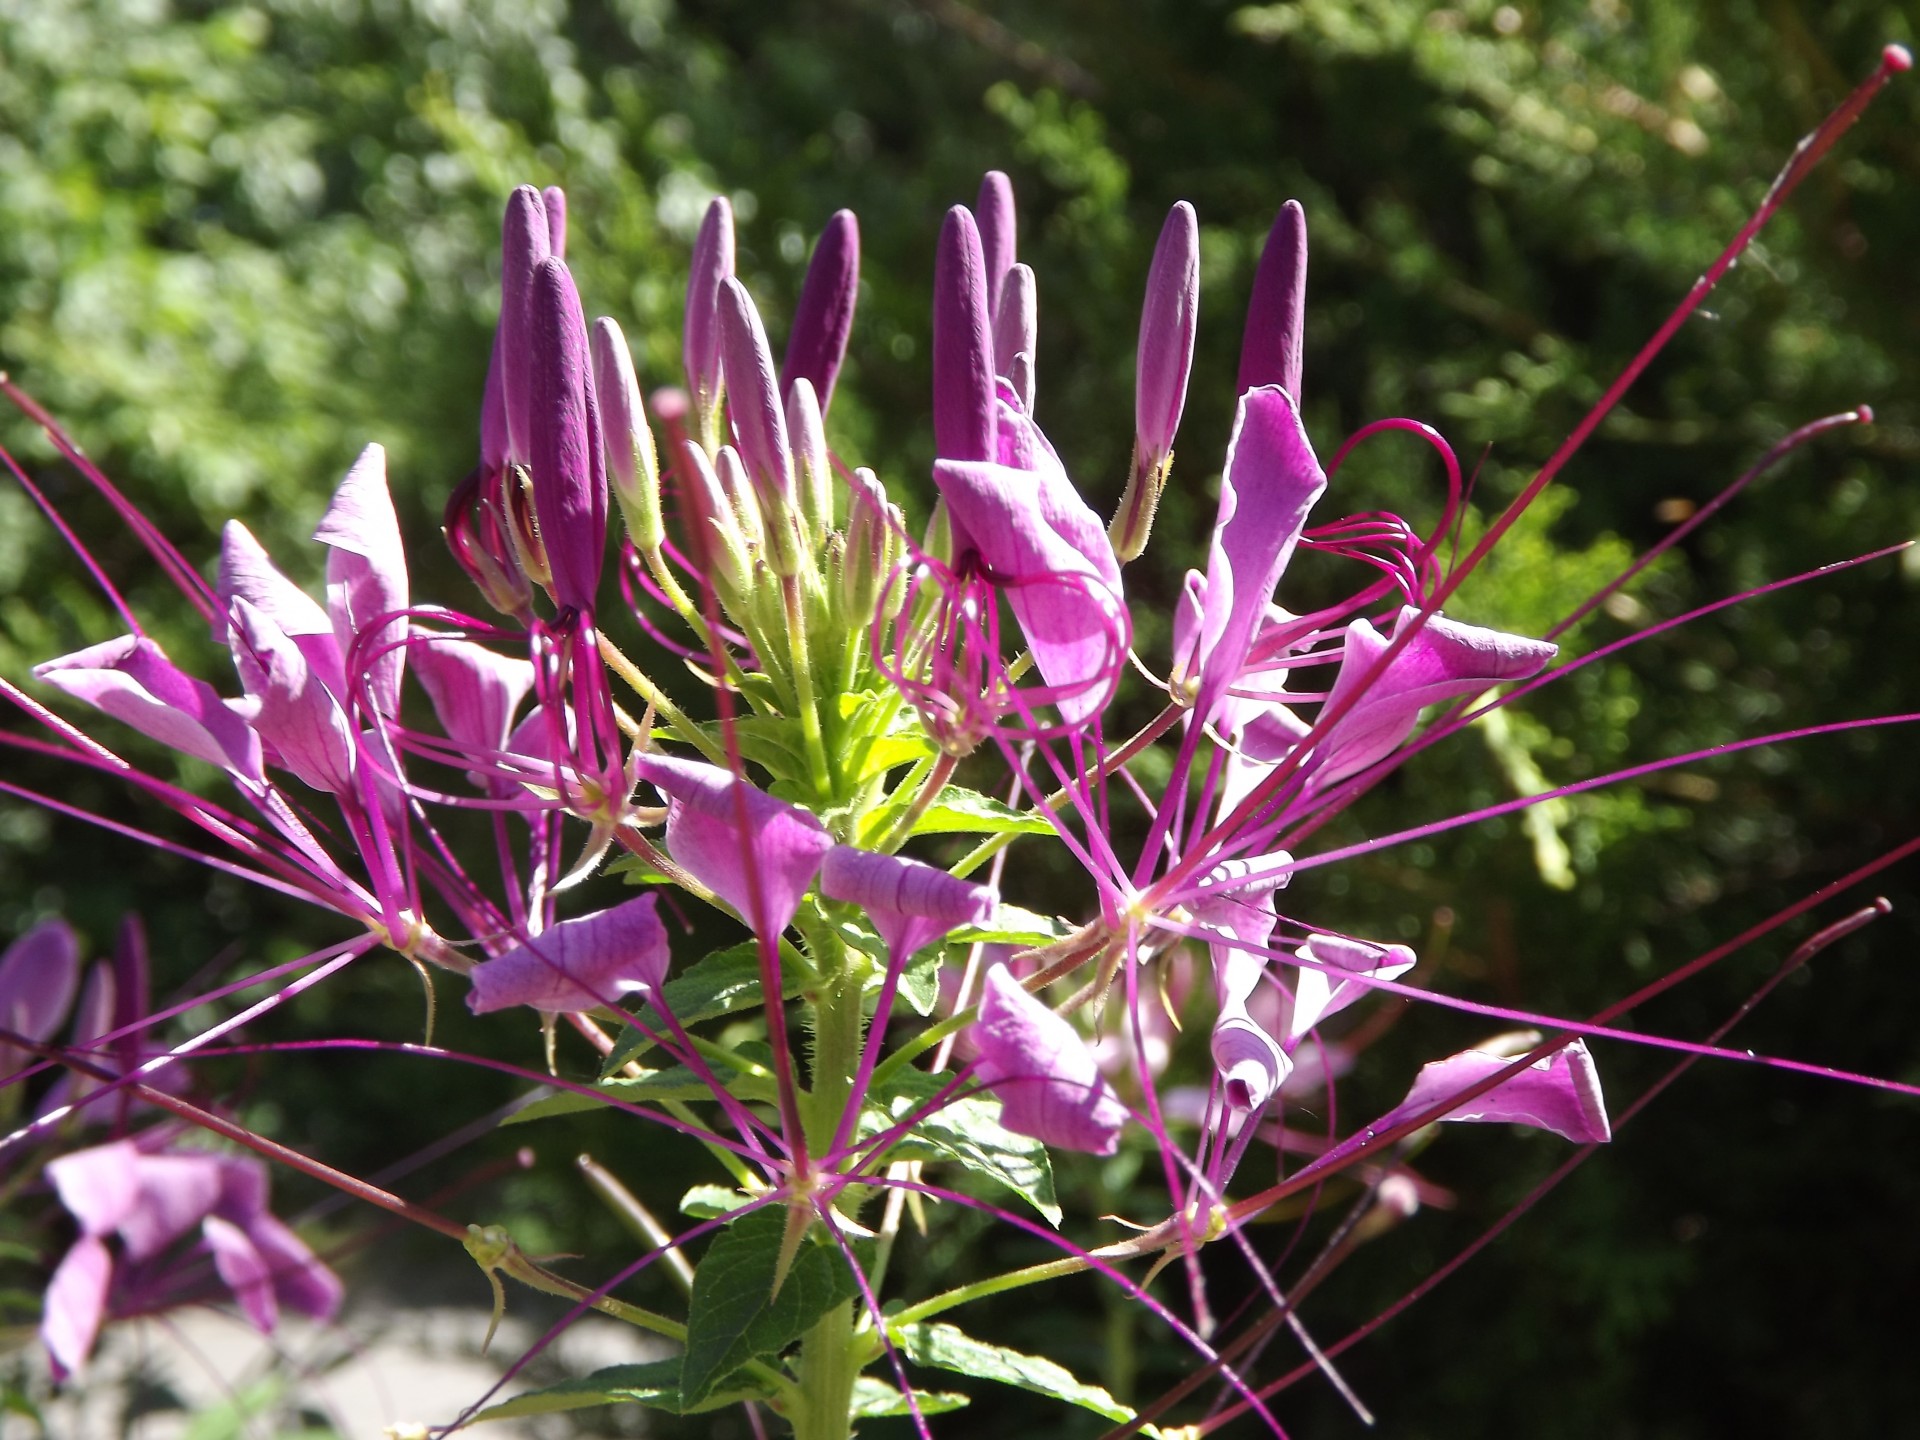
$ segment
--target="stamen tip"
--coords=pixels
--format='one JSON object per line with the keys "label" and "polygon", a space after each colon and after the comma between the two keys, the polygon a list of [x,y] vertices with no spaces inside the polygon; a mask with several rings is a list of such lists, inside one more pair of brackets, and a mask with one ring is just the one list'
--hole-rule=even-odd
{"label": "stamen tip", "polygon": [[1913,63],[1912,54],[1905,46],[1895,43],[1885,47],[1882,57],[1882,68],[1891,73],[1898,73],[1910,70]]}
{"label": "stamen tip", "polygon": [[1875,418],[1873,410],[1870,406],[1863,404],[1855,407],[1855,414],[1859,422],[1865,424],[1873,424]]}

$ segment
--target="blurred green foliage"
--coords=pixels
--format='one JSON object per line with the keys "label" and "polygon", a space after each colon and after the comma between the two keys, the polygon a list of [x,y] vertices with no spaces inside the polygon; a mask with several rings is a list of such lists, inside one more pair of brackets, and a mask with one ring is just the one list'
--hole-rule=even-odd
{"label": "blurred green foliage", "polygon": [[[242,516],[297,575],[318,569],[307,535],[331,486],[368,438],[386,444],[423,594],[458,602],[457,578],[430,541],[444,493],[470,467],[493,312],[499,204],[519,180],[568,188],[573,264],[591,308],[620,318],[651,385],[675,380],[685,250],[708,194],[730,193],[742,224],[740,267],[779,336],[818,226],[843,204],[860,214],[867,276],[833,443],[913,498],[927,467],[927,292],[937,218],[995,165],[1012,173],[1042,297],[1038,414],[1095,507],[1110,508],[1125,474],[1139,290],[1165,207],[1189,198],[1203,221],[1201,341],[1176,475],[1149,556],[1129,573],[1143,655],[1165,653],[1164,614],[1209,525],[1246,293],[1272,211],[1297,195],[1313,229],[1305,409],[1323,454],[1367,419],[1407,413],[1440,426],[1477,479],[1470,539],[1546,458],[1758,201],[1794,144],[1913,18],[1862,0],[1547,0],[1537,4],[1185,0],[809,0],[482,0],[0,1],[0,359],[193,555],[212,556],[219,522]],[[1880,1435],[1920,1403],[1897,1317],[1920,1276],[1911,1108],[1839,1086],[1708,1066],[1456,1281],[1347,1359],[1345,1368],[1397,1435]],[[1460,616],[1539,633],[1795,424],[1865,402],[1880,416],[1792,459],[1568,642],[1586,649],[1695,604],[1920,533],[1920,85],[1893,85],[1454,605]],[[1903,839],[1920,809],[1909,744],[1892,731],[1768,749],[1377,856],[1294,888],[1302,913],[1421,948],[1434,987],[1566,1013],[1595,1009]],[[1498,731],[1424,756],[1324,838],[1350,839],[1774,727],[1914,708],[1920,569],[1906,556],[1697,623],[1546,690]],[[282,904],[24,807],[0,809],[0,930],[64,908],[102,944],[122,908],[149,913],[167,984],[251,968],[335,936]],[[1749,1024],[1740,1043],[1915,1081],[1913,922],[1901,914],[1828,954]],[[308,1088],[328,1103],[253,1117],[344,1168],[373,1171],[507,1099],[511,1089],[448,1068],[315,1059]],[[1463,1134],[1427,1157],[1462,1203],[1364,1251],[1308,1315],[1324,1341],[1394,1297],[1486,1225],[1561,1153],[1500,1134]],[[0,664],[7,674],[111,631],[111,615],[15,489],[0,490]],[[301,1032],[419,1036],[414,978],[376,956],[296,1011]],[[622,1253],[556,1155],[484,1197],[553,1247]],[[138,606],[164,605],[160,579],[31,431],[9,415],[0,433],[71,513]],[[1327,506],[1438,516],[1437,468],[1423,448],[1389,438],[1354,455]],[[1070,1365],[1142,1395],[1174,1379],[1184,1360],[1142,1317],[1112,1305]],[[1803,926],[1631,1017],[1659,1033],[1700,1035],[1767,974]],[[1455,1016],[1419,1011],[1366,1059],[1351,1103],[1392,1102],[1416,1061],[1476,1038]],[[979,1326],[1042,1349],[1058,1319],[1020,1298]],[[1309,1384],[1280,1411],[1310,1433],[1347,1433],[1324,1386]],[[1600,1047],[1621,1100],[1660,1068],[1653,1055]],[[1023,1240],[949,1235],[940,1263],[1023,1254]],[[1302,609],[1333,576],[1307,558],[1282,596]],[[71,795],[70,781],[9,759],[10,778]],[[612,1164],[639,1164],[613,1129],[584,1142]],[[128,816],[117,789],[87,780],[79,803]],[[1916,899],[1912,865],[1874,882],[1898,902]],[[1209,1265],[1225,1297],[1244,1284],[1224,1252]],[[485,1044],[451,1004],[449,1044]],[[498,1143],[425,1172],[447,1181]]]}

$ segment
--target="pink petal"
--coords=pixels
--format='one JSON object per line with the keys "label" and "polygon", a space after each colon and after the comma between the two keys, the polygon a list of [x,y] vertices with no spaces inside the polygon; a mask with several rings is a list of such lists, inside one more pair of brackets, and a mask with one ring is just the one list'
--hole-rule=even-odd
{"label": "pink petal", "polygon": [[362,664],[368,668],[368,692],[378,713],[389,717],[398,714],[400,684],[406,661],[407,620],[399,614],[409,603],[409,582],[403,543],[388,486],[384,448],[370,443],[349,469],[313,537],[330,548],[327,566],[328,605],[337,642],[344,656],[357,640]]}
{"label": "pink petal", "polygon": [[105,1314],[107,1293],[113,1262],[103,1241],[92,1235],[83,1235],[75,1242],[53,1274],[46,1293],[40,1335],[50,1355],[54,1379],[62,1382],[81,1368],[89,1356]]}
{"label": "pink petal", "polygon": [[255,784],[263,774],[259,741],[243,719],[209,685],[177,669],[156,643],[144,637],[126,636],[35,666],[35,676],[172,748],[210,763]]}
{"label": "pink petal", "polygon": [[648,893],[612,908],[559,922],[528,942],[473,968],[468,1005],[476,1015],[524,1004],[548,1013],[570,1013],[612,1004],[623,996],[655,990],[665,978],[669,957],[668,939],[656,912],[656,896]]}
{"label": "pink petal", "polygon": [[222,1280],[235,1295],[254,1327],[264,1334],[272,1334],[277,1326],[279,1310],[270,1268],[244,1230],[216,1216],[207,1216],[202,1227],[204,1237],[213,1254],[216,1269]]}
{"label": "pink petal", "polygon": [[338,1313],[344,1297],[344,1286],[340,1280],[289,1227],[270,1214],[261,1213],[248,1228],[248,1236],[267,1265],[275,1295],[282,1306],[313,1319],[330,1322]]}
{"label": "pink petal", "polygon": [[117,1227],[131,1259],[149,1260],[204,1219],[221,1199],[224,1158],[209,1154],[142,1154],[134,1161],[140,1189],[136,1203],[120,1221]]}
{"label": "pink petal", "polygon": [[269,617],[287,635],[294,638],[325,637],[331,642],[335,633],[331,616],[278,569],[255,537],[240,521],[230,520],[223,529],[217,591],[228,605],[241,598]]}
{"label": "pink petal", "polygon": [[117,1229],[140,1201],[139,1152],[131,1141],[119,1141],[65,1155],[50,1162],[45,1169],[64,1207],[76,1218],[84,1235],[101,1237]]}
{"label": "pink petal", "polygon": [[445,734],[460,747],[481,753],[502,751],[511,732],[513,713],[534,682],[533,665],[523,658],[502,655],[474,642],[415,627],[411,661],[415,675],[427,692]]}
{"label": "pink petal", "polygon": [[1069,1023],[1027,992],[1003,964],[987,971],[977,1020],[970,1032],[980,1054],[974,1074],[1002,1100],[1002,1123],[1009,1129],[1052,1144],[1102,1155],[1114,1154],[1128,1112],[1100,1071],[1095,1055]]}
{"label": "pink petal", "polygon": [[1288,1035],[1289,1043],[1298,1040],[1327,1016],[1340,1011],[1366,995],[1370,987],[1359,981],[1345,979],[1332,972],[1344,971],[1374,979],[1392,981],[1409,971],[1417,961],[1410,948],[1396,944],[1383,946],[1335,935],[1322,934],[1311,937],[1298,952],[1303,963],[1298,969]]}
{"label": "pink petal", "polygon": [[984,923],[994,911],[996,898],[992,888],[961,880],[933,866],[912,859],[835,845],[827,854],[821,873],[821,889],[828,897],[861,906],[887,945],[891,954],[902,961],[962,925]]}
{"label": "pink petal", "polygon": [[[1438,1118],[1447,1121],[1510,1123],[1549,1130],[1577,1143],[1598,1143],[1610,1140],[1610,1128],[1596,1068],[1583,1040],[1578,1040],[1537,1061],[1502,1083]],[[1516,1057],[1471,1050],[1424,1065],[1406,1099],[1372,1128],[1379,1129],[1428,1110],[1512,1064]]]}
{"label": "pink petal", "polygon": [[[79,977],[79,946],[77,937],[66,921],[56,918],[41,922],[14,941],[0,956],[0,1025],[35,1042],[49,1039],[66,1018],[72,1006]],[[0,1083],[29,1061],[25,1053],[0,1043]]]}
{"label": "pink petal", "polygon": [[266,614],[241,596],[233,599],[233,625],[229,639],[243,687],[257,708],[251,725],[257,734],[274,748],[280,762],[315,789],[336,793],[352,790],[356,748],[355,735],[335,695],[309,664],[305,652]]}

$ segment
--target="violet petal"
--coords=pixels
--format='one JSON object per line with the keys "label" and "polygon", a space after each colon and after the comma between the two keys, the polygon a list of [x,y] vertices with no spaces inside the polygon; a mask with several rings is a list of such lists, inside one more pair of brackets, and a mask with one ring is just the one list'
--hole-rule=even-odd
{"label": "violet petal", "polygon": [[409,583],[404,547],[388,486],[384,448],[370,443],[348,471],[313,537],[330,548],[327,567],[328,608],[343,657],[357,641],[361,660],[366,667],[368,692],[377,713],[390,717],[398,714],[400,685],[405,666],[407,622],[401,613],[409,603]]}
{"label": "violet petal", "polygon": [[1027,992],[1004,965],[995,965],[986,972],[978,1019],[969,1031],[980,1053],[974,1074],[1002,1100],[1001,1122],[1007,1129],[1053,1144],[1106,1156],[1115,1153],[1128,1112],[1100,1071],[1096,1057],[1069,1022]]}
{"label": "violet petal", "polygon": [[602,911],[561,921],[530,940],[472,969],[468,1006],[477,1015],[524,1004],[547,1013],[572,1013],[612,1004],[626,995],[654,990],[664,981],[669,959],[668,938],[657,914],[657,897],[650,893]]}
{"label": "violet petal", "polygon": [[211,763],[250,783],[258,784],[263,776],[260,743],[250,726],[209,685],[177,669],[155,642],[143,636],[124,636],[35,666],[35,676],[173,749]]}
{"label": "violet petal", "polygon": [[52,1276],[46,1292],[39,1334],[49,1353],[55,1381],[63,1381],[78,1371],[89,1357],[106,1311],[107,1294],[112,1272],[112,1259],[102,1239],[85,1233],[72,1245]]}
{"label": "violet petal", "polygon": [[[1577,1040],[1532,1064],[1499,1085],[1439,1117],[1443,1121],[1511,1123],[1549,1130],[1577,1143],[1601,1143],[1610,1139],[1610,1126],[1596,1068],[1583,1040]],[[1433,1108],[1455,1094],[1511,1065],[1516,1057],[1471,1050],[1424,1065],[1406,1099],[1371,1127],[1377,1130]]]}
{"label": "violet petal", "polygon": [[961,880],[936,867],[908,858],[836,845],[827,853],[820,876],[821,889],[828,897],[860,906],[894,955],[902,961],[962,925],[985,923],[997,903],[992,888]]}

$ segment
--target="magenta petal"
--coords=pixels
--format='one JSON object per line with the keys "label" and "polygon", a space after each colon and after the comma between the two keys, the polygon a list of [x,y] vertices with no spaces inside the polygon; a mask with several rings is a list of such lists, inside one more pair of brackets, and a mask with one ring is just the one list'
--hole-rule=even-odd
{"label": "magenta petal", "polygon": [[607,483],[589,374],[586,326],[574,282],[563,262],[548,258],[535,269],[529,320],[532,351],[529,457],[536,514],[556,605],[591,614],[603,567],[607,525]]}
{"label": "magenta petal", "polygon": [[223,1158],[209,1154],[142,1154],[134,1162],[140,1190],[136,1203],[116,1226],[131,1258],[138,1261],[152,1258],[210,1214],[221,1198]]}
{"label": "magenta petal", "polygon": [[[14,941],[0,956],[0,1026],[33,1041],[47,1041],[66,1018],[72,1006],[79,978],[79,945],[77,937],[66,921],[56,918],[41,922]],[[0,1042],[0,1082],[27,1063],[26,1054]]]}
{"label": "magenta petal", "polygon": [[[1596,1068],[1583,1040],[1578,1040],[1537,1061],[1491,1089],[1437,1118],[1447,1121],[1511,1123],[1549,1130],[1577,1143],[1601,1143],[1610,1140],[1610,1128]],[[1372,1128],[1380,1129],[1431,1109],[1461,1091],[1511,1065],[1516,1057],[1471,1050],[1424,1065],[1406,1099]]]}
{"label": "magenta petal", "polygon": [[[805,809],[780,801],[717,766],[652,753],[635,759],[635,772],[671,799],[665,843],[672,858],[752,924],[758,919],[771,934],[786,929],[834,841],[817,819]],[[749,850],[758,890],[748,878]]]}
{"label": "magenta petal", "polygon": [[984,923],[994,912],[996,897],[992,888],[961,880],[933,866],[912,859],[836,845],[827,854],[821,873],[821,889],[828,897],[861,906],[896,959],[903,960],[962,925]]}
{"label": "magenta petal", "polygon": [[1298,405],[1301,397],[1307,242],[1305,213],[1298,201],[1289,200],[1275,219],[1258,265],[1248,310],[1237,387],[1242,393],[1259,386],[1280,385]]}
{"label": "magenta petal", "polygon": [[348,471],[313,537],[330,548],[327,567],[328,607],[343,658],[356,641],[373,706],[380,715],[397,716],[401,678],[405,669],[407,621],[400,613],[409,605],[409,585],[404,547],[388,486],[384,448],[370,443]]}
{"label": "magenta petal", "polygon": [[1277,1041],[1249,1014],[1243,1001],[1221,1009],[1211,1036],[1210,1051],[1222,1082],[1225,1104],[1236,1115],[1261,1113],[1292,1072],[1292,1061]]}
{"label": "magenta petal", "polygon": [[270,617],[242,598],[235,598],[229,641],[244,690],[256,706],[251,728],[274,748],[281,763],[314,789],[335,793],[351,791],[356,745],[354,732],[336,697],[309,664],[305,652]]}
{"label": "magenta petal", "polygon": [[1102,1155],[1114,1154],[1128,1112],[1099,1070],[1095,1055],[1069,1023],[1026,991],[1002,964],[987,970],[978,1018],[970,1031],[980,1056],[973,1073],[1002,1100],[1002,1125],[1011,1130],[1052,1144]]}
{"label": "magenta petal", "polygon": [[338,665],[334,623],[329,613],[282,573],[248,529],[235,519],[223,527],[221,555],[217,580],[217,592],[228,605],[241,598],[270,618],[281,631],[298,641],[321,640],[316,656],[334,651]]}
{"label": "magenta petal", "polygon": [[282,1307],[319,1321],[330,1321],[337,1315],[344,1298],[344,1286],[340,1280],[289,1227],[270,1214],[262,1213],[247,1228],[248,1237],[267,1266],[274,1293]]}
{"label": "magenta petal", "polygon": [[653,991],[664,981],[669,959],[668,937],[657,915],[656,897],[650,893],[602,911],[561,921],[518,947],[474,967],[468,1005],[478,1015],[523,1004],[548,1013],[570,1013],[612,1004],[626,995]]}
{"label": "magenta petal", "polygon": [[683,335],[683,359],[697,423],[703,422],[721,392],[721,364],[717,306],[721,282],[734,274],[735,246],[732,209],[726,197],[716,197],[707,208],[693,249],[688,284]]}
{"label": "magenta petal", "polygon": [[1209,720],[1244,665],[1257,629],[1312,508],[1327,482],[1299,419],[1294,400],[1282,389],[1269,385],[1242,394],[1227,455],[1218,514],[1211,542],[1194,668],[1202,679],[1196,709]]}
{"label": "magenta petal", "polygon": [[[936,456],[949,461],[987,461],[995,456],[995,399],[990,308],[980,237],[970,212],[958,205],[948,212],[940,235],[936,257],[933,329],[933,416]],[[961,531],[955,530],[956,548],[961,542]]]}
{"label": "magenta petal", "polygon": [[208,684],[177,669],[153,640],[128,635],[36,666],[35,676],[162,743],[231,772],[234,776],[257,784],[262,779],[261,745],[245,721]]}
{"label": "magenta petal", "polygon": [[1361,981],[1341,978],[1341,971],[1375,980],[1394,981],[1411,969],[1416,962],[1412,949],[1398,943],[1384,946],[1329,934],[1311,936],[1298,953],[1303,963],[1298,969],[1288,1036],[1289,1042],[1296,1041],[1324,1019],[1364,997],[1370,987]]}
{"label": "magenta petal", "polygon": [[1056,703],[1064,719],[1075,725],[1104,708],[1123,663],[1129,629],[1117,563],[1105,528],[1077,493],[1049,449],[1029,453],[1039,469],[1016,468],[991,462],[935,461],[934,476],[955,523],[956,545],[962,532],[1007,597],[1045,681],[1065,692]]}
{"label": "magenta petal", "polygon": [[485,753],[504,749],[511,729],[513,713],[534,683],[534,667],[525,659],[502,655],[473,642],[415,627],[411,661],[414,673],[427,692],[445,734],[461,748]]}
{"label": "magenta petal", "polygon": [[45,1296],[40,1335],[50,1355],[55,1381],[62,1381],[78,1371],[88,1358],[105,1315],[107,1294],[112,1271],[111,1257],[103,1241],[92,1235],[82,1235],[71,1247],[52,1276]]}
{"label": "magenta petal", "polygon": [[212,1252],[217,1272],[235,1296],[254,1327],[264,1334],[272,1334],[277,1326],[279,1308],[269,1266],[245,1232],[238,1227],[216,1216],[208,1216],[203,1223],[203,1235]]}
{"label": "magenta petal", "polygon": [[502,362],[501,376],[510,458],[522,464],[530,462],[533,425],[532,332],[534,273],[551,254],[551,233],[541,194],[528,184],[515,188],[507,202],[502,233],[502,300],[497,341]]}
{"label": "magenta petal", "polygon": [[803,378],[811,383],[822,415],[827,414],[852,327],[859,286],[860,244],[857,220],[851,210],[836,211],[816,243],[795,312],[779,377],[781,395],[789,394],[795,380]]}
{"label": "magenta petal", "polygon": [[[1477,693],[1495,684],[1528,678],[1540,672],[1558,650],[1553,644],[1452,621],[1430,614],[1417,632],[1334,725],[1320,747],[1321,762],[1313,779],[1321,787],[1356,773],[1390,754],[1413,730],[1422,707]],[[1353,695],[1391,642],[1363,618],[1349,624],[1342,663],[1327,703],[1331,708]],[[1394,632],[1417,621],[1421,612],[1408,605],[1399,614]]]}
{"label": "magenta petal", "polygon": [[[110,1070],[118,1069],[114,1057],[100,1052],[97,1042],[114,1029],[117,1009],[115,972],[110,963],[103,960],[90,965],[71,1033],[71,1046],[97,1065]],[[43,1102],[41,1113],[47,1114],[57,1107],[71,1104],[98,1089],[105,1082],[78,1069],[71,1069],[62,1075]]]}
{"label": "magenta petal", "polygon": [[140,1201],[139,1152],[131,1141],[118,1141],[65,1155],[50,1162],[45,1169],[63,1206],[74,1216],[84,1235],[102,1237],[118,1228]]}
{"label": "magenta petal", "polygon": [[244,1229],[249,1229],[255,1220],[266,1213],[269,1179],[266,1167],[261,1161],[249,1156],[218,1156],[220,1192],[214,1206],[214,1214]]}

